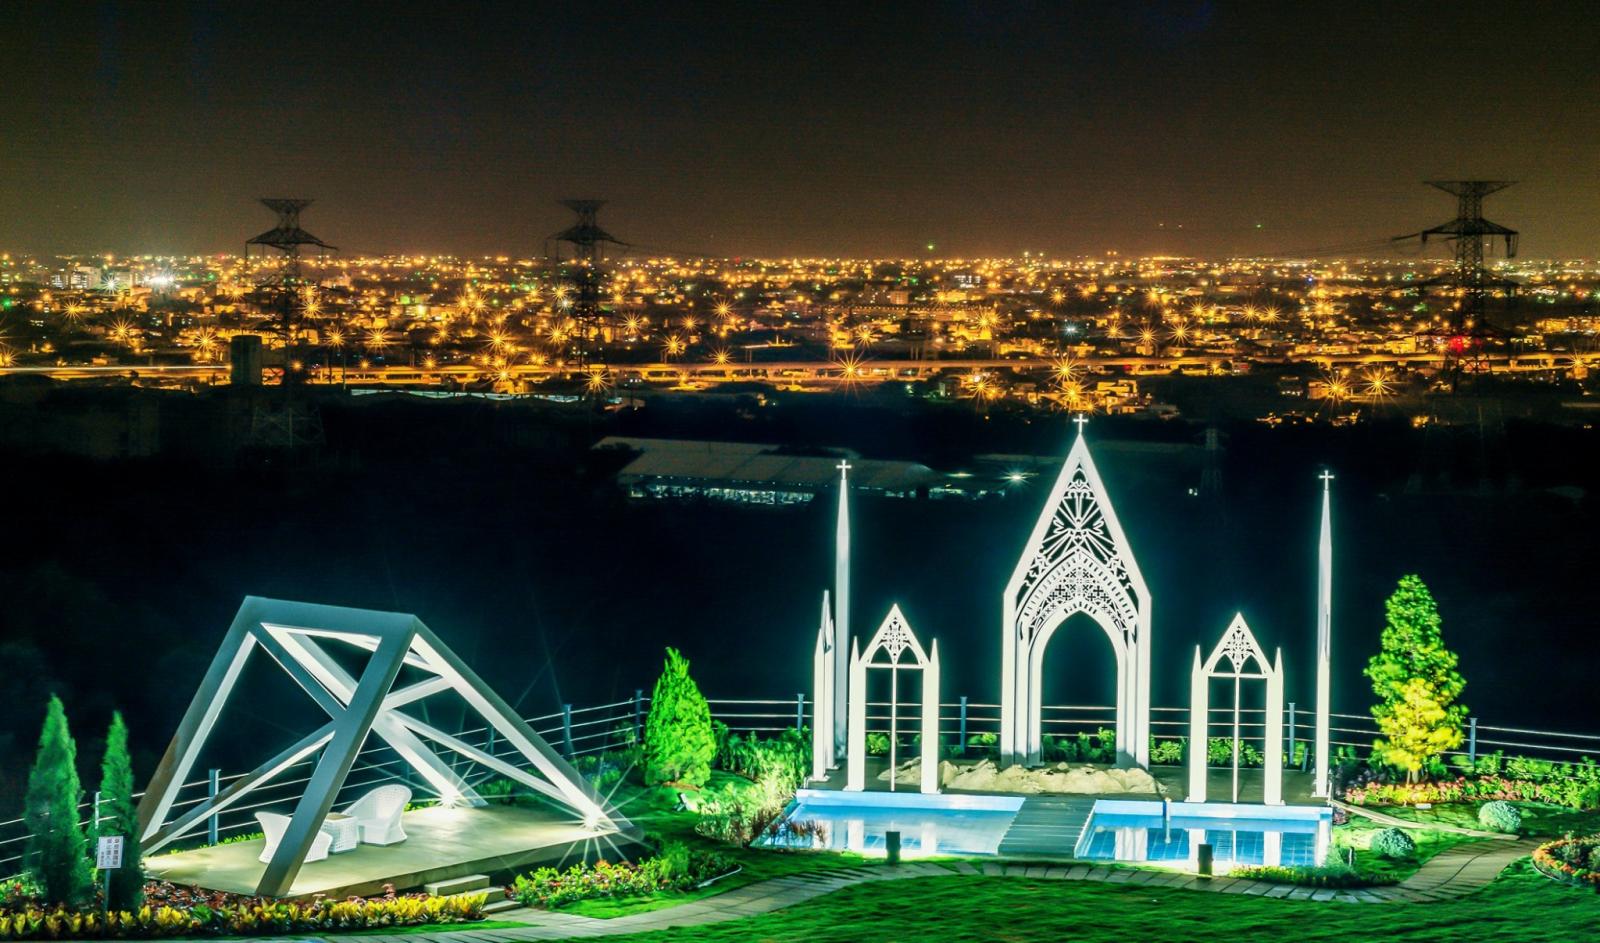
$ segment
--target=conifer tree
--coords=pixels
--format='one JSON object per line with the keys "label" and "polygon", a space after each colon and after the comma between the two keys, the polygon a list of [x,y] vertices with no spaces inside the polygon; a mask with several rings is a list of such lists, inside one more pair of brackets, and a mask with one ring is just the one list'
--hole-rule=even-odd
{"label": "conifer tree", "polygon": [[76,906],[87,903],[92,893],[93,871],[79,817],[80,785],[75,765],[76,753],[62,702],[53,694],[49,701],[34,765],[30,772],[25,801],[24,817],[30,836],[25,861],[38,881],[46,903]]}
{"label": "conifer tree", "polygon": [[102,764],[100,794],[100,822],[95,836],[123,836],[122,866],[111,873],[109,885],[108,907],[113,910],[136,911],[143,900],[144,873],[142,866],[136,807],[133,798],[133,776],[127,742],[127,730],[120,712],[114,712],[107,736]]}
{"label": "conifer tree", "polygon": [[1429,590],[1417,575],[1406,575],[1386,603],[1386,624],[1382,633],[1379,653],[1371,658],[1364,674],[1372,681],[1377,701],[1372,710],[1382,736],[1373,745],[1374,760],[1405,772],[1408,782],[1415,782],[1432,759],[1460,745],[1466,706],[1456,703],[1466,683],[1457,669],[1458,656],[1443,645],[1438,611]]}
{"label": "conifer tree", "polygon": [[653,784],[675,782],[698,787],[709,781],[711,763],[716,751],[716,743],[708,704],[689,673],[689,662],[675,649],[668,647],[664,669],[655,686],[645,730],[645,772],[647,781]]}

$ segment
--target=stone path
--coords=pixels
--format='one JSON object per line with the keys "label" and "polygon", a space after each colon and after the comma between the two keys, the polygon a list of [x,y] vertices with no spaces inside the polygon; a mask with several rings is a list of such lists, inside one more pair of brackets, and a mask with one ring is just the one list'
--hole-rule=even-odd
{"label": "stone path", "polygon": [[[1287,899],[1351,903],[1413,902],[1422,903],[1455,899],[1487,885],[1510,863],[1531,853],[1536,842],[1503,839],[1453,846],[1430,859],[1410,878],[1395,886],[1342,890],[1312,888],[1225,877],[1203,878],[1188,873],[1099,866],[1087,863],[1028,863],[996,861],[904,864],[894,867],[881,865],[816,872],[754,883],[683,905],[611,919],[601,919],[520,907],[495,913],[491,919],[521,922],[528,926],[485,930],[459,929],[428,934],[362,935],[360,943],[509,943],[608,936],[707,925],[776,911],[849,886],[879,881],[959,875],[981,875],[1049,880],[1083,880]],[[283,943],[281,938],[260,943]],[[300,940],[320,939],[301,935]]]}

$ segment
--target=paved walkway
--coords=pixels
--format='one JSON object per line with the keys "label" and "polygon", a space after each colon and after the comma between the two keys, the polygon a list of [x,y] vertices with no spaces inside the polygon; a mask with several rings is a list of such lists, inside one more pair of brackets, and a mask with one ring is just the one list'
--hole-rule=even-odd
{"label": "paved walkway", "polygon": [[1053,880],[1082,880],[1300,900],[1358,903],[1406,902],[1423,903],[1455,899],[1485,886],[1515,859],[1530,854],[1536,842],[1502,840],[1470,843],[1449,848],[1424,863],[1417,873],[1399,885],[1349,890],[1321,889],[1222,877],[1206,879],[1187,873],[1096,866],[1084,863],[1032,864],[995,861],[903,864],[894,868],[882,865],[824,871],[758,882],[686,904],[607,920],[519,907],[492,914],[492,920],[526,922],[526,927],[479,930],[465,928],[429,934],[363,935],[360,943],[504,943],[596,937],[707,925],[776,911],[849,886],[879,881],[959,875],[978,875]]}

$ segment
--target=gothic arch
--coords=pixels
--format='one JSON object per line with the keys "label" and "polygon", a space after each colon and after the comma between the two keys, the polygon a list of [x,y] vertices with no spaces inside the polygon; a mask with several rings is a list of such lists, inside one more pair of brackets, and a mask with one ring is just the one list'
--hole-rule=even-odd
{"label": "gothic arch", "polygon": [[1043,655],[1054,633],[1072,614],[1085,613],[1108,634],[1117,662],[1116,746],[1119,764],[1146,766],[1148,761],[1150,596],[1085,442],[1081,420],[1079,432],[1004,593],[1003,614],[1001,749],[1003,763],[1038,763],[1041,754],[1040,697]]}

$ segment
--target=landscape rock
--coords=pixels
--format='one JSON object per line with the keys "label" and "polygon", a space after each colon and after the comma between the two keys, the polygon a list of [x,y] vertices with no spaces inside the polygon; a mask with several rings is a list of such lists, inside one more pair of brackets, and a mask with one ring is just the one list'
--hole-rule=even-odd
{"label": "landscape rock", "polygon": [[[963,764],[944,760],[939,763],[939,781],[942,788],[974,792],[998,792],[1030,795],[1045,794],[1116,795],[1163,795],[1162,787],[1147,771],[1136,768],[1122,769],[1091,764],[1072,764],[1060,762],[1051,766],[1029,769],[1017,765],[1001,770],[992,759]],[[895,781],[898,786],[919,787],[921,782],[921,759],[917,758],[901,763],[896,772]],[[890,771],[886,770],[877,777],[880,782],[889,782]]]}

